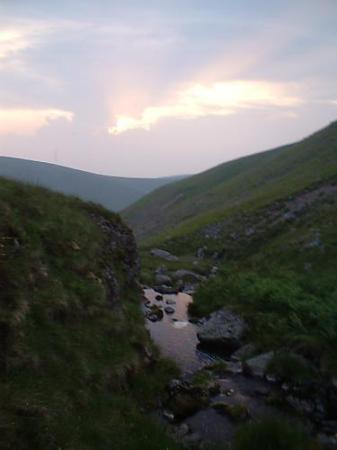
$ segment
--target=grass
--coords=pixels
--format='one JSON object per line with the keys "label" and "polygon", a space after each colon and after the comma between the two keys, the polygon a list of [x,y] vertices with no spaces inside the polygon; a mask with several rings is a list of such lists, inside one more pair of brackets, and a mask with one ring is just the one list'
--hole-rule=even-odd
{"label": "grass", "polygon": [[309,450],[315,450],[319,448],[316,444],[314,444],[306,431],[301,425],[287,422],[285,420],[272,418],[267,418],[244,425],[237,431],[234,442],[234,450]]}
{"label": "grass", "polygon": [[147,368],[143,349],[150,345],[139,306],[139,293],[134,276],[137,272],[137,256],[134,241],[130,231],[116,215],[96,206],[44,190],[0,179],[0,281],[1,285],[0,310],[0,410],[1,426],[0,449],[68,450],[113,449],[117,450],[178,448],[159,425],[143,412],[154,406],[168,379],[176,373],[175,368],[163,361]]}

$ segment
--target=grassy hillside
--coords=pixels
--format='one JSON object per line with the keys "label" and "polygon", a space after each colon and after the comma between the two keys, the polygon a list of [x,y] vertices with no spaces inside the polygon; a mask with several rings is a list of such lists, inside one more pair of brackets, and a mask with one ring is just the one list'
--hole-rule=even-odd
{"label": "grassy hillside", "polygon": [[[217,265],[218,273],[201,285],[196,294],[190,311],[194,316],[204,316],[215,310],[225,306],[240,313],[249,324],[248,342],[253,342],[259,351],[275,350],[285,354],[296,352],[314,364],[320,380],[337,376],[337,272],[337,122],[296,144],[234,161],[156,191],[126,211],[125,215],[143,240],[144,279],[148,280],[160,263],[149,255],[149,249],[154,245],[180,256],[179,261],[173,264],[202,273]],[[303,374],[291,372],[292,362],[282,359],[280,371],[296,378]],[[330,416],[336,419],[334,405]],[[197,257],[198,249],[202,249],[202,257]]]}
{"label": "grassy hillside", "polygon": [[93,450],[172,449],[177,448],[163,432],[144,412],[156,404],[156,398],[172,370],[163,363],[156,363],[151,356],[151,349],[139,307],[139,293],[136,281],[138,259],[134,240],[130,231],[117,216],[98,207],[40,189],[0,179],[0,375],[0,449],[17,450]]}
{"label": "grassy hillside", "polygon": [[123,215],[134,230],[139,239],[143,241],[158,236],[168,237],[179,234],[183,235],[208,223],[212,223],[236,209],[245,209],[264,205],[271,201],[278,199],[332,176],[337,173],[337,121],[324,129],[297,143],[226,163],[199,174],[158,189],[146,196],[124,211]]}
{"label": "grassy hillside", "polygon": [[118,211],[126,207],[151,191],[170,182],[175,181],[184,177],[144,178],[128,178],[99,175],[52,164],[14,158],[0,157],[0,176],[29,183],[51,189],[58,192],[77,196],[82,199],[92,201],[102,205],[112,211]]}

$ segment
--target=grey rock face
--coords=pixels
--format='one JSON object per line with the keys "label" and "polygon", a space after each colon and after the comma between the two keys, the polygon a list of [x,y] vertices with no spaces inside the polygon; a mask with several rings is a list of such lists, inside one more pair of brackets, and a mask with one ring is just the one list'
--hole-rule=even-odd
{"label": "grey rock face", "polygon": [[243,320],[237,315],[226,309],[222,309],[213,313],[212,313],[208,320],[201,326],[197,335],[200,342],[202,344],[213,347],[227,355],[233,353],[241,344],[241,339],[246,328]]}
{"label": "grey rock face", "polygon": [[151,249],[150,253],[151,255],[156,257],[161,258],[168,261],[178,261],[179,259],[177,256],[173,255],[167,251],[161,249],[155,248],[153,249]]}
{"label": "grey rock face", "polygon": [[270,362],[274,355],[273,351],[268,353],[264,353],[251,358],[244,362],[243,366],[244,372],[252,376],[261,377],[261,378],[265,376],[268,366]]}

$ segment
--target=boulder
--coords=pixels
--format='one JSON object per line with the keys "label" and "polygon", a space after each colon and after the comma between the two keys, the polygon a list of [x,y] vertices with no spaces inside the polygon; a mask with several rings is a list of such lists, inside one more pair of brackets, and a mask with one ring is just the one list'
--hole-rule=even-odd
{"label": "boulder", "polygon": [[157,257],[163,259],[167,261],[178,261],[179,259],[177,256],[173,255],[167,251],[161,249],[155,248],[150,251],[151,256]]}
{"label": "boulder", "polygon": [[244,321],[237,315],[226,309],[222,309],[211,314],[209,318],[200,327],[197,336],[202,346],[210,347],[224,355],[230,355],[241,346],[241,340],[246,327]]}
{"label": "boulder", "polygon": [[183,269],[182,269],[175,271],[173,274],[173,278],[176,280],[187,280],[195,282],[203,281],[204,277],[192,271]]}
{"label": "boulder", "polygon": [[162,294],[175,294],[177,293],[177,289],[171,286],[168,286],[164,284],[165,285],[162,285],[154,286],[154,290],[159,293]]}
{"label": "boulder", "polygon": [[164,309],[164,310],[166,313],[167,314],[172,314],[176,311],[175,310],[174,308],[170,306],[166,306]]}
{"label": "boulder", "polygon": [[243,363],[243,369],[245,373],[252,376],[259,377],[261,378],[265,376],[269,365],[275,353],[271,352],[267,352],[256,356],[247,360]]}
{"label": "boulder", "polygon": [[170,285],[172,284],[172,280],[171,279],[168,275],[160,274],[156,274],[155,277],[155,283],[159,285]]}

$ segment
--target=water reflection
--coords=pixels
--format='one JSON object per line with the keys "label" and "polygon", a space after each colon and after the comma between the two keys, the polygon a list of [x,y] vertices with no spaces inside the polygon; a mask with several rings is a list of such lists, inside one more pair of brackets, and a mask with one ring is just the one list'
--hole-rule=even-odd
{"label": "water reflection", "polygon": [[188,321],[188,314],[187,310],[188,306],[193,300],[190,295],[183,293],[179,293],[175,295],[163,295],[162,301],[155,298],[159,294],[152,289],[146,289],[144,292],[146,300],[153,304],[160,306],[164,308],[173,301],[177,302],[171,305],[176,311],[172,314],[164,314],[162,321],[152,322],[147,320],[147,327],[151,333],[151,337],[160,349],[163,356],[168,357],[176,361],[183,373],[191,373],[197,370],[205,364],[215,359],[212,356],[197,349],[198,342],[197,335],[197,325],[193,324]]}

